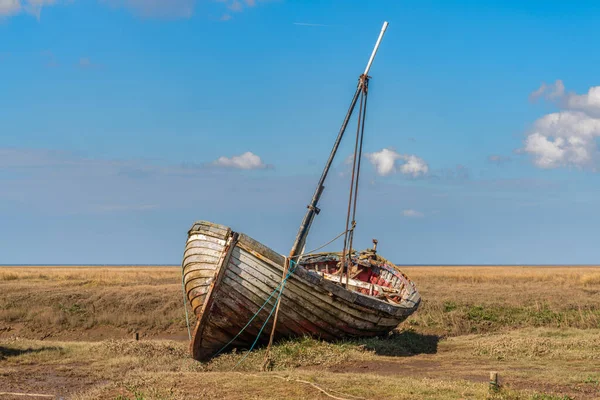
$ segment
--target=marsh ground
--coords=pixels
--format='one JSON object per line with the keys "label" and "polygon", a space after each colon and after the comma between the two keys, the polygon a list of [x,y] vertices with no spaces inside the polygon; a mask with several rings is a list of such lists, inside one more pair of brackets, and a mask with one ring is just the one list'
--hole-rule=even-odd
{"label": "marsh ground", "polygon": [[[226,354],[207,364],[201,364],[189,359],[187,353],[187,333],[178,267],[0,267],[0,392],[45,394],[68,398],[92,399],[269,398],[330,398],[319,389],[339,398],[440,399],[600,399],[600,267],[491,267],[402,267],[416,283],[424,299],[419,311],[389,337],[329,344],[307,339],[281,343],[275,347],[273,372],[260,372],[263,356],[260,350],[252,354],[232,372],[242,355]],[[487,381],[490,371],[498,371],[503,389],[496,393],[489,392]],[[140,341],[132,340],[135,331],[140,334]]]}

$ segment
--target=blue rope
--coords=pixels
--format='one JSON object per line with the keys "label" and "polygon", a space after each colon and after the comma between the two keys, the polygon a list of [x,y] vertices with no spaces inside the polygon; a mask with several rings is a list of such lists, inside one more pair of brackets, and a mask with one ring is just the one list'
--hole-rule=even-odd
{"label": "blue rope", "polygon": [[251,347],[241,360],[234,366],[233,370],[243,362],[252,351],[257,343],[264,329],[271,317],[273,313],[276,309],[276,305],[280,298],[282,294],[285,284],[292,272],[291,270],[282,281],[280,285],[281,287],[274,306],[269,314],[269,315],[263,324],[255,340]]}
{"label": "blue rope", "polygon": [[[218,355],[236,340],[245,330],[258,315],[265,307],[276,292],[279,290],[279,294],[277,300],[280,297],[286,282],[288,278],[292,275],[297,263],[290,259],[290,264],[294,264],[289,270],[286,276],[282,281],[271,293],[259,309],[239,332],[212,357],[216,357]],[[274,306],[269,316],[263,325],[255,341],[250,350],[244,357],[240,362],[244,360],[248,353],[253,349],[259,338],[267,322],[270,318],[275,308]]]}

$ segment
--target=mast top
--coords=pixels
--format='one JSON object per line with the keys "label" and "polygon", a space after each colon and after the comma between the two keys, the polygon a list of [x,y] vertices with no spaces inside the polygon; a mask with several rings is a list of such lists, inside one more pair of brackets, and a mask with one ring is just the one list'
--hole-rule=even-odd
{"label": "mast top", "polygon": [[383,37],[388,26],[388,22],[386,20],[383,24],[381,31],[376,43],[369,60],[364,72],[364,75],[367,76],[378,49],[379,46]]}

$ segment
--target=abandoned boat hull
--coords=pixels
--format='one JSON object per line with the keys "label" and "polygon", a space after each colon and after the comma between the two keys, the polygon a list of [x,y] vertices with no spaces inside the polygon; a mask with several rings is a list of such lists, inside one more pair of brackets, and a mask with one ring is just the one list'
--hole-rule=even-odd
{"label": "abandoned boat hull", "polygon": [[[249,348],[257,337],[262,326],[276,302],[276,295],[272,296],[266,306],[259,310],[271,294],[281,283],[285,258],[244,234],[234,232],[228,227],[204,221],[194,223],[188,234],[183,263],[185,290],[197,319],[190,347],[193,358],[199,360],[208,360],[221,350]],[[407,294],[399,304],[391,304],[357,292],[347,290],[338,284],[298,267],[288,280],[281,296],[275,339],[308,335],[326,340],[334,340],[345,337],[364,337],[381,335],[391,331],[418,308],[420,297],[413,284],[409,285]],[[272,317],[264,329],[257,343],[268,343],[272,325]],[[223,349],[244,327],[258,311],[258,315],[249,325],[227,348]]]}

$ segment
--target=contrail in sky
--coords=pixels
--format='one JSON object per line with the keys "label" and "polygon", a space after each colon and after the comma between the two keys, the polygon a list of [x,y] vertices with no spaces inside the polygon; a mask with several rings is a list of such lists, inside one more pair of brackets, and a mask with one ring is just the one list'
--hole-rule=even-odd
{"label": "contrail in sky", "polygon": [[332,25],[330,25],[314,23],[296,22],[292,23],[295,25],[304,26],[308,26],[323,27],[327,27]]}

